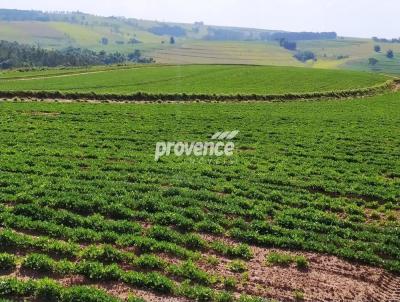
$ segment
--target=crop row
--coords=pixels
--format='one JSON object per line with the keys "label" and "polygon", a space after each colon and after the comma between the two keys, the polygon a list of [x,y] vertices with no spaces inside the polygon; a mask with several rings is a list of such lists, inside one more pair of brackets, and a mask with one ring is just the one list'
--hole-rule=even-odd
{"label": "crop row", "polygon": [[[396,229],[393,229],[393,235],[373,234],[365,230],[360,233],[359,225],[349,222],[345,224],[342,222],[335,227],[336,217],[332,216],[310,209],[306,211],[303,209],[298,211],[293,210],[284,212],[277,217],[276,224],[270,225],[266,223],[254,221],[249,224],[239,220],[233,220],[231,234],[235,239],[243,239],[236,233],[252,233],[262,240],[252,240],[251,243],[261,243],[275,246],[316,250],[320,252],[331,252],[355,260],[377,265],[393,265],[399,261],[389,259],[398,259],[400,254],[398,246]],[[43,219],[47,221],[33,220],[28,217],[3,212],[2,217],[8,217],[5,221],[5,225],[12,227],[18,227],[37,231],[40,230],[48,235],[55,236],[57,232],[64,239],[71,239],[80,241],[117,243],[122,246],[134,246],[143,252],[155,250],[168,252],[181,257],[189,256],[196,256],[183,248],[170,242],[186,245],[194,249],[204,248],[205,244],[198,235],[184,235],[163,227],[154,227],[149,230],[149,238],[138,236],[117,234],[113,232],[94,232],[90,229],[78,228],[70,228],[59,225],[57,220],[52,223],[54,211],[30,205],[16,206],[16,214],[32,214],[34,219]],[[248,249],[239,247],[237,251],[233,248],[227,248],[221,253],[226,255],[248,257]],[[167,212],[163,217],[168,218],[168,224],[183,225],[176,214]],[[210,248],[216,247],[214,242]],[[371,231],[375,231],[371,225]],[[381,258],[384,254],[385,260]],[[176,218],[171,221],[171,217]],[[397,270],[395,265],[393,269]]]}
{"label": "crop row", "polygon": [[[275,216],[280,213],[277,217],[277,223],[283,226],[291,224],[286,222],[291,216],[301,214],[300,220],[317,222],[313,228],[320,232],[328,230],[345,238],[361,239],[357,232],[364,231],[369,232],[362,235],[362,240],[377,241],[386,231],[379,227],[359,223],[363,221],[338,220],[336,215],[324,212],[328,210],[340,212],[345,211],[360,218],[364,215],[361,208],[339,200],[327,205],[312,199],[305,199],[305,195],[299,202],[295,192],[287,197],[275,191],[267,195],[260,192],[256,193],[263,202],[255,200],[251,201],[237,198],[228,198],[222,199],[211,193],[196,190],[183,192],[176,188],[173,196],[156,196],[139,201],[129,208],[123,204],[110,202],[102,204],[96,201],[84,200],[73,203],[61,199],[49,202],[42,200],[39,206],[27,205],[18,205],[15,210],[16,213],[24,213],[28,216],[33,212],[32,217],[39,219],[48,218],[72,227],[84,226],[88,223],[82,221],[87,220],[96,224],[96,218],[101,222],[101,228],[121,223],[120,232],[124,230],[128,224],[124,219],[129,219],[147,221],[153,224],[172,225],[186,232],[193,230],[202,231],[207,231],[218,234],[223,229],[238,225],[241,219],[258,221],[266,215]],[[94,215],[85,218],[60,210],[64,208],[83,215]],[[105,220],[100,216],[92,214],[100,213],[122,221]],[[200,207],[203,200],[208,200],[203,206],[209,210],[210,214],[204,213]],[[282,207],[296,207],[300,210],[283,211]],[[226,219],[224,215],[237,216],[236,220]],[[43,207],[48,205],[57,209],[57,212]],[[185,208],[175,206],[182,202],[186,204]],[[185,198],[191,198],[190,202]],[[331,226],[336,228],[329,230]],[[217,216],[216,212],[222,213]]]}
{"label": "crop row", "polygon": [[[249,247],[244,245],[227,245],[221,242],[214,242],[210,244],[199,235],[195,233],[187,233],[183,234],[165,226],[155,225],[145,231],[139,224],[129,222],[125,220],[116,221],[114,220],[105,220],[102,216],[98,215],[89,216],[85,217],[65,210],[58,210],[33,204],[16,205],[12,210],[12,217],[16,218],[14,221],[10,219],[8,221],[15,224],[22,216],[27,217],[26,221],[30,220],[52,222],[57,226],[62,225],[65,231],[64,236],[70,233],[69,239],[88,242],[99,242],[103,241],[110,242],[122,242],[117,240],[123,235],[136,235],[145,234],[150,239],[154,239],[160,242],[168,242],[180,245],[190,250],[203,250],[210,249],[227,257],[248,259],[252,257]],[[181,224],[175,223],[177,227]],[[0,221],[2,216],[0,215]]]}
{"label": "crop row", "polygon": [[[46,238],[38,238],[16,233],[8,230],[4,230],[0,232],[1,250],[11,251],[17,249],[21,251],[39,251],[53,254],[62,257],[67,257],[81,263],[91,263],[96,260],[101,264],[115,264],[119,263],[131,266],[140,269],[161,271],[168,275],[180,278],[188,279],[194,282],[209,285],[219,282],[223,282],[223,277],[213,276],[200,269],[195,263],[190,260],[184,262],[178,265],[169,263],[161,258],[150,254],[143,254],[137,257],[134,253],[119,250],[110,245],[104,245],[100,246],[92,245],[78,250],[74,244],[61,242],[52,242]],[[46,272],[62,274],[83,273],[78,269],[81,267],[73,267],[74,263],[66,260],[59,262],[53,260],[44,255],[38,257],[46,263],[41,266],[48,268]],[[11,267],[11,263],[7,263],[7,257],[0,257],[0,269],[6,269]],[[224,250],[224,244],[219,247]]]}
{"label": "crop row", "polygon": [[[5,298],[10,298],[13,302],[16,299],[33,298],[39,301],[66,302],[74,302],[78,301],[93,302],[123,302],[121,300],[109,295],[103,291],[92,287],[84,286],[79,286],[63,287],[58,283],[51,279],[46,278],[38,280],[29,280],[25,281],[14,278],[0,278],[0,297]],[[125,302],[143,302],[145,301],[134,297],[130,297]],[[5,302],[10,300],[1,300]]]}
{"label": "crop row", "polygon": [[[17,261],[21,263],[21,269],[33,271],[42,274],[49,274],[52,276],[65,276],[78,274],[84,276],[93,282],[108,281],[113,281],[122,282],[130,286],[143,289],[156,291],[161,294],[177,295],[186,297],[198,301],[208,301],[227,302],[236,300],[230,292],[216,290],[200,285],[193,284],[192,282],[208,285],[215,283],[216,279],[197,269],[192,262],[187,262],[181,265],[173,265],[169,268],[170,274],[177,276],[186,281],[179,284],[168,278],[156,272],[145,273],[136,271],[124,271],[115,264],[106,265],[99,262],[89,261],[84,261],[76,263],[65,260],[57,261],[43,254],[31,254],[21,259],[17,260],[14,256],[6,254],[0,254],[0,262],[3,266],[0,269],[7,268],[15,268]],[[22,295],[19,292],[9,288],[0,282],[0,296],[15,295]],[[152,260],[141,258],[141,263],[147,263],[143,268],[148,268],[148,263],[154,263],[154,259]],[[243,296],[238,301],[257,301],[259,300]],[[8,259],[7,264],[3,259]]]}
{"label": "crop row", "polygon": [[95,243],[114,243],[122,247],[130,247],[134,246],[139,252],[164,252],[183,258],[197,258],[198,254],[177,245],[173,243],[160,241],[150,238],[132,235],[119,235],[113,232],[109,232],[97,233],[97,237],[92,237],[91,234],[96,232],[91,230],[80,228],[71,228],[45,221],[36,221],[23,216],[18,216],[7,213],[0,214],[2,220],[2,224],[7,227],[28,231],[32,231],[38,234],[44,234],[52,237],[76,242]]}
{"label": "crop row", "polygon": [[[400,253],[396,247],[399,234],[396,228],[387,229],[383,233],[383,229],[373,225],[367,225],[356,222],[338,220],[336,215],[313,209],[309,204],[305,208],[281,210],[275,219],[275,223],[271,224],[263,223],[261,219],[253,219],[251,223],[246,223],[246,221],[240,218],[231,219],[227,225],[225,218],[214,215],[210,221],[201,223],[208,228],[198,228],[197,231],[208,231],[212,233],[222,228],[226,229],[237,228],[244,230],[252,230],[260,232],[260,234],[267,233],[280,234],[285,235],[285,230],[294,230],[298,229],[305,230],[319,234],[328,234],[334,238],[375,243],[380,242],[381,247],[388,246],[387,250],[391,250],[390,254],[385,253],[387,256],[398,257]],[[143,201],[137,205],[142,217],[148,217],[149,222],[164,225],[171,225],[185,232],[191,231],[196,222],[189,218],[179,215],[179,210],[167,206],[168,200],[161,201]],[[150,228],[148,236],[155,239],[172,242],[185,246],[191,249],[201,249],[206,247],[206,243],[196,234],[182,234],[165,227],[158,226],[157,228]],[[48,208],[30,205],[20,205],[15,207],[14,213],[27,216],[36,219],[47,220],[69,225],[65,220],[54,219],[54,214],[61,218],[63,211],[55,211]],[[261,218],[268,211],[267,202],[264,202],[264,207],[260,209]],[[210,210],[223,212],[222,207],[212,208],[210,201],[207,206]],[[240,253],[235,253],[232,247],[232,250],[224,254],[240,257]],[[66,217],[80,217],[75,214],[69,213]],[[136,217],[133,211],[131,218]],[[123,214],[129,213],[129,208]],[[78,227],[78,225],[70,225],[72,227]],[[88,201],[86,205],[92,205]],[[70,219],[72,224],[74,219]],[[199,212],[193,212],[194,215]]]}
{"label": "crop row", "polygon": [[[396,237],[387,237],[387,244],[378,244],[373,242],[368,244],[362,241],[358,241],[342,239],[338,236],[315,232],[311,232],[312,228],[306,226],[315,226],[315,223],[302,224],[296,223],[299,229],[283,229],[260,222],[236,227],[230,231],[230,235],[237,240],[244,241],[249,243],[298,249],[313,250],[320,252],[329,252],[348,259],[375,265],[383,266],[395,272],[398,272],[400,263],[398,260],[400,254]],[[187,256],[197,258],[195,253],[190,254],[190,252],[176,245],[167,242],[177,236],[177,233],[162,232],[166,228],[153,228],[150,232],[151,237],[149,238],[125,235],[114,237],[113,242],[120,246],[135,246],[141,252],[163,251],[179,256]],[[49,233],[48,226],[52,224],[52,229],[60,229],[60,233],[65,237],[65,227],[60,226],[46,222],[31,221],[27,217],[11,215],[8,220],[13,224],[6,224],[9,226],[18,227],[18,223],[25,225],[30,222],[32,230],[36,231],[41,230]],[[210,246],[224,254],[233,253],[233,256],[239,255],[251,257],[248,253],[248,247],[237,246],[237,252],[231,252],[225,245],[215,242]],[[72,236],[76,236],[79,230],[71,230]],[[381,259],[382,255],[386,255],[385,259]]]}
{"label": "crop row", "polygon": [[[14,278],[0,278],[0,297],[13,299],[17,298],[33,298],[39,301],[66,302],[75,302],[79,301],[92,302],[122,302],[123,300],[109,295],[105,292],[96,288],[87,286],[78,286],[64,287],[52,279],[46,278],[35,280],[29,280],[25,281]],[[228,292],[216,292],[206,287],[191,285],[187,283],[183,283],[179,290],[179,294],[195,301],[204,302],[229,302],[233,301],[244,302],[264,302],[267,300],[242,294],[238,299],[234,299]],[[145,302],[145,300],[131,295],[124,302]],[[3,299],[2,301],[9,301]]]}

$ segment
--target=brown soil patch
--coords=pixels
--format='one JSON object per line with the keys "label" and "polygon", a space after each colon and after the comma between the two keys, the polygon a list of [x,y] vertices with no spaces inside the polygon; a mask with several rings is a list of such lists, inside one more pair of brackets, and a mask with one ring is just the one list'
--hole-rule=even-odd
{"label": "brown soil patch", "polygon": [[244,152],[248,152],[255,151],[256,149],[255,147],[247,146],[242,146],[238,148],[239,151]]}
{"label": "brown soil patch", "polygon": [[128,159],[124,158],[121,158],[109,157],[107,160],[108,163],[122,163],[129,164],[133,164],[136,162],[133,160]]}
{"label": "brown soil patch", "polygon": [[[234,277],[239,281],[237,291],[280,301],[295,301],[294,294],[296,290],[304,293],[304,301],[315,302],[324,302],[328,301],[341,302],[357,301],[362,302],[391,302],[400,301],[400,277],[391,274],[382,269],[351,263],[332,256],[306,252],[292,252],[279,249],[264,248],[252,246],[254,258],[247,262],[248,270],[246,274],[234,273],[229,270],[230,259],[219,257],[219,263],[214,266],[203,261],[199,264],[202,269],[215,274]],[[294,264],[286,267],[268,265],[265,261],[267,255],[273,251],[305,256],[309,262],[308,270],[299,270]],[[206,234],[205,239],[212,240],[218,239]],[[228,239],[221,239],[227,243],[234,244]],[[203,253],[206,258],[211,254]]]}
{"label": "brown soil patch", "polygon": [[60,115],[62,113],[58,112],[53,112],[37,111],[25,111],[24,110],[23,115],[38,116],[44,116],[55,117]]}
{"label": "brown soil patch", "polygon": [[393,89],[395,92],[400,91],[400,81],[396,81],[394,84]]}
{"label": "brown soil patch", "polygon": [[161,183],[161,188],[164,189],[169,189],[174,187],[172,185],[167,183],[163,183],[162,185]]}
{"label": "brown soil patch", "polygon": [[220,197],[223,197],[231,195],[229,194],[231,193],[219,192],[215,192],[216,195]]}

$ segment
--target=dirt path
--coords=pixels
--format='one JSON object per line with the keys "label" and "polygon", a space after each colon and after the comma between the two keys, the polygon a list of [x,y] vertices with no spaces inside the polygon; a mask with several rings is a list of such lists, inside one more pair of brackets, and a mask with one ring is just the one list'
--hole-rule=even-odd
{"label": "dirt path", "polygon": [[121,68],[112,68],[105,70],[99,70],[87,71],[75,72],[60,74],[51,75],[35,76],[26,77],[4,78],[0,78],[0,81],[19,81],[38,80],[56,78],[71,77],[83,75],[94,74],[111,72],[116,71],[127,70],[145,68],[157,68],[162,67],[167,65],[161,65],[157,66],[136,66]]}
{"label": "dirt path", "polygon": [[41,76],[22,78],[5,79],[3,80],[10,81],[24,81],[48,79],[55,78],[71,77],[76,76],[91,74],[106,73],[104,72],[116,71],[114,70],[102,70],[98,71],[91,71],[75,73],[62,74],[58,75]]}

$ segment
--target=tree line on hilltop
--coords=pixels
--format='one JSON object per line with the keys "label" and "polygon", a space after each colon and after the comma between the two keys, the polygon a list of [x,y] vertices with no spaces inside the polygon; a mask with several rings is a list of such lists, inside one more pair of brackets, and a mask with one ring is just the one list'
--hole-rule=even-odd
{"label": "tree line on hilltop", "polygon": [[88,49],[68,47],[68,48],[61,50],[48,50],[35,46],[20,44],[16,42],[0,41],[0,69],[22,68],[41,67],[74,66],[86,66],[101,65],[120,64],[129,62],[142,63],[152,63],[154,62],[153,58],[144,58],[141,53],[138,49],[127,55],[118,52],[112,53],[107,53],[104,51],[96,52]]}

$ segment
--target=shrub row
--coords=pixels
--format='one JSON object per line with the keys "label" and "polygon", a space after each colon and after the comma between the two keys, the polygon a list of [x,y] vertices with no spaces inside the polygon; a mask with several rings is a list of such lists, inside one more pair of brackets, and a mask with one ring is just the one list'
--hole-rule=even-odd
{"label": "shrub row", "polygon": [[17,215],[22,215],[30,217],[37,220],[46,220],[50,219],[58,224],[61,224],[69,227],[76,228],[80,227],[85,228],[89,228],[93,230],[102,232],[107,231],[121,233],[139,233],[143,230],[138,223],[125,220],[109,220],[98,214],[87,216],[83,216],[61,209],[56,210],[42,205],[32,203],[30,204],[19,204],[14,207],[12,212]]}
{"label": "shrub row", "polygon": [[[152,272],[147,274],[130,271],[124,271],[116,263],[106,264],[93,260],[83,260],[79,262],[73,262],[65,260],[58,261],[53,259],[46,255],[34,253],[27,256],[22,260],[22,268],[32,270],[41,273],[49,273],[64,276],[71,274],[80,274],[92,280],[99,281],[121,281],[143,288],[147,288],[165,293],[172,293],[174,288],[173,282],[165,276],[156,272]],[[200,269],[193,261],[187,261],[180,264],[168,264],[159,257],[152,255],[143,255],[132,261],[132,264],[143,269],[161,269],[168,275],[181,278],[191,282],[206,285],[211,285],[215,283],[219,280],[216,276],[211,275]],[[132,280],[136,280],[133,284]]]}
{"label": "shrub row", "polygon": [[25,258],[22,264],[22,268],[32,270],[41,273],[48,273],[61,275],[63,276],[71,274],[80,274],[94,281],[121,281],[131,285],[156,291],[162,293],[173,293],[175,285],[173,281],[166,277],[156,272],[147,273],[135,272],[131,271],[127,272],[123,271],[117,264],[105,265],[99,262],[87,261],[82,261],[78,263],[75,263],[63,260],[61,261],[57,261],[43,254],[31,254]]}
{"label": "shrub row", "polygon": [[[88,286],[72,286],[67,288],[63,287],[54,280],[47,278],[36,280],[29,280],[25,281],[14,278],[2,278],[0,281],[0,301],[9,301],[18,299],[33,298],[39,301],[64,302],[122,302],[122,300],[112,296],[101,290]],[[130,296],[124,301],[128,302],[144,302],[146,300],[132,296]],[[9,300],[3,299],[3,297],[11,298]]]}
{"label": "shrub row", "polygon": [[[41,273],[59,274],[63,276],[71,274],[80,274],[93,281],[119,281],[135,287],[155,291],[162,294],[175,294],[184,296],[199,301],[233,301],[233,296],[223,291],[218,291],[195,284],[211,285],[218,281],[217,277],[212,276],[201,270],[193,263],[189,261],[183,263],[179,265],[172,265],[167,268],[168,273],[186,280],[180,284],[176,284],[169,278],[159,273],[155,272],[146,273],[134,271],[125,271],[115,264],[107,265],[98,262],[86,261],[75,263],[63,260],[57,261],[43,254],[31,254],[24,259],[22,263],[22,268],[32,270]],[[153,262],[154,258],[150,259],[147,255],[146,260],[142,257],[141,261],[145,260],[147,264]]]}
{"label": "shrub row", "polygon": [[213,241],[210,245],[206,240],[202,239],[200,235],[194,233],[190,233],[184,234],[167,227],[155,225],[148,230],[147,235],[152,238],[165,241],[173,242],[177,244],[182,244],[188,248],[193,250],[206,249],[211,249],[221,255],[232,258],[236,258],[251,259],[253,256],[249,246],[245,244],[233,245],[229,245],[221,241]]}
{"label": "shrub row", "polygon": [[298,256],[291,255],[286,253],[272,252],[267,255],[267,256],[266,260],[269,265],[272,265],[287,266],[293,263],[296,263],[296,266],[300,269],[304,269],[308,268],[309,264],[308,259],[303,256],[302,255]]}
{"label": "shrub row", "polygon": [[24,281],[13,278],[4,278],[0,280],[0,297],[6,297],[14,300],[18,298],[33,298],[41,301],[64,302],[77,302],[81,301],[90,302],[118,302],[123,301],[105,293],[104,291],[96,289],[92,287],[84,286],[74,286],[67,288],[65,288],[53,280],[47,278],[38,280],[32,280]]}
{"label": "shrub row", "polygon": [[[118,221],[110,220],[105,220],[101,215],[94,215],[89,217],[85,217],[63,210],[55,210],[51,208],[40,206],[36,204],[24,204],[13,207],[12,214],[12,218],[5,221],[11,221],[13,227],[23,227],[29,225],[32,218],[45,221],[42,228],[32,228],[36,230],[41,229],[47,229],[46,226],[52,230],[51,235],[56,235],[55,232],[63,234],[63,238],[89,242],[99,242],[104,241],[109,243],[124,242],[120,240],[128,237],[115,234],[119,230],[118,234],[124,233],[135,234],[140,234],[142,229],[139,224],[130,222],[123,220]],[[191,250],[195,250],[211,248],[218,253],[228,257],[248,259],[252,257],[250,249],[247,245],[233,245],[231,246],[219,241],[215,241],[210,245],[197,234],[193,233],[183,234],[167,227],[155,225],[147,231],[148,240],[144,239],[139,243],[142,247],[145,241],[152,242],[157,239],[159,245],[163,242],[173,243],[178,245],[182,245]],[[51,222],[57,223],[57,226],[50,227]],[[152,251],[147,249],[144,245],[144,252]],[[73,230],[65,227],[75,227]],[[4,212],[3,217],[8,216]],[[106,231],[100,232],[96,230],[104,230]],[[28,216],[24,218],[19,215]],[[18,220],[22,222],[17,225]],[[168,217],[175,217],[173,214]],[[100,221],[95,221],[97,217]],[[32,223],[36,225],[40,222]],[[136,239],[141,236],[135,236]],[[163,217],[167,217],[166,213]]]}
{"label": "shrub row", "polygon": [[0,251],[11,250],[17,249],[20,250],[26,250],[30,251],[32,250],[39,251],[47,253],[52,253],[59,256],[70,258],[74,258],[77,254],[80,249],[78,245],[61,241],[50,239],[47,237],[37,237],[39,238],[32,237],[22,234],[15,233],[14,231],[8,230],[0,230]]}
{"label": "shrub row", "polygon": [[[136,247],[140,253],[157,252],[165,252],[181,258],[187,259],[191,258],[195,259],[199,258],[199,254],[195,252],[186,249],[176,244],[170,242],[160,241],[154,239],[141,236],[129,235],[119,235],[114,232],[96,232],[89,229],[79,228],[75,229],[66,227],[47,221],[32,221],[29,217],[14,215],[10,213],[1,213],[0,220],[5,226],[25,230],[29,230],[59,238],[79,242],[91,242],[114,243],[119,246],[124,247]],[[10,244],[19,244],[11,239]]]}
{"label": "shrub row", "polygon": [[5,98],[30,98],[47,99],[92,100],[105,101],[109,100],[116,101],[150,101],[154,102],[161,101],[271,101],[278,100],[285,101],[303,99],[328,98],[342,98],[368,96],[382,92],[389,89],[393,84],[395,80],[389,80],[382,84],[369,87],[349,90],[342,90],[321,92],[299,93],[275,94],[268,95],[252,94],[220,95],[222,94],[188,94],[184,93],[176,94],[152,94],[140,92],[128,95],[120,94],[100,94],[92,92],[71,92],[49,91],[0,91],[0,97]]}

